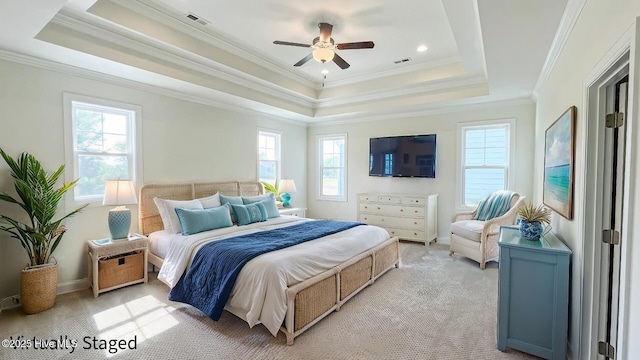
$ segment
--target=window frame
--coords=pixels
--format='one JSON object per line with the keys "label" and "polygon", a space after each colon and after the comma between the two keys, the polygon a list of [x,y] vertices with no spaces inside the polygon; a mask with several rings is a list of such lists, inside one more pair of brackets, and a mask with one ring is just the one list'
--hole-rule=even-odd
{"label": "window frame", "polygon": [[[514,185],[516,150],[515,146],[516,128],[516,118],[509,118],[507,119],[502,119],[468,122],[462,122],[457,124],[457,166],[458,172],[457,181],[456,203],[460,209],[465,209],[469,210],[473,209],[478,205],[468,205],[464,203],[465,195],[465,185],[466,181],[465,174],[465,169],[471,168],[494,169],[500,169],[505,168],[505,190],[511,189]],[[506,127],[507,139],[506,147],[507,151],[506,155],[507,157],[506,165],[502,166],[497,165],[465,166],[466,131],[471,130],[482,130],[501,127]]]}
{"label": "window frame", "polygon": [[[128,156],[130,163],[129,167],[130,177],[128,180],[132,180],[137,191],[142,184],[142,112],[142,106],[117,101],[70,93],[63,93],[63,100],[65,149],[65,182],[72,181],[78,178],[78,158],[79,152],[75,152],[76,131],[74,111],[74,103],[80,103],[97,107],[112,108],[117,111],[130,112],[133,114],[127,135],[131,148]],[[65,203],[70,209],[88,203],[90,207],[98,206],[102,206],[103,196],[98,196],[82,197],[76,198],[74,190],[65,194]]]}
{"label": "window frame", "polygon": [[[334,133],[332,134],[322,134],[316,136],[316,149],[317,153],[316,160],[317,177],[316,178],[316,199],[323,201],[337,201],[344,202],[348,201],[348,138],[347,133]],[[323,155],[322,142],[325,140],[338,140],[336,139],[344,140],[344,163],[342,167],[334,167],[343,169],[343,177],[342,181],[343,185],[343,194],[338,196],[330,195],[324,195],[322,191],[323,177],[322,175],[325,168],[323,165]]]}
{"label": "window frame", "polygon": [[258,128],[258,131],[256,141],[256,154],[257,158],[256,167],[257,181],[260,182],[261,181],[260,172],[260,165],[261,161],[274,161],[272,160],[260,160],[260,136],[274,136],[276,139],[276,150],[275,148],[276,158],[275,162],[276,166],[276,177],[274,187],[278,183],[281,178],[282,156],[281,148],[282,146],[282,133],[275,130],[262,128]]}

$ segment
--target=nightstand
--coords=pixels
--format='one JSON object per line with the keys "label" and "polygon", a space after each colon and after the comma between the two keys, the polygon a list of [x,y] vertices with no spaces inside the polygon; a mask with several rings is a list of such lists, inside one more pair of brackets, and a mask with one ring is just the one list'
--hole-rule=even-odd
{"label": "nightstand", "polygon": [[307,208],[295,208],[292,207],[288,208],[279,208],[279,211],[280,215],[290,215],[300,217],[305,217],[306,209]]}
{"label": "nightstand", "polygon": [[105,243],[101,245],[92,240],[87,241],[87,250],[89,258],[88,267],[88,277],[93,290],[94,297],[98,297],[100,293],[112,290],[126,286],[139,283],[146,283],[148,279],[147,271],[148,263],[148,238],[144,237],[138,237],[133,240],[127,240],[111,241],[108,239],[98,240]]}

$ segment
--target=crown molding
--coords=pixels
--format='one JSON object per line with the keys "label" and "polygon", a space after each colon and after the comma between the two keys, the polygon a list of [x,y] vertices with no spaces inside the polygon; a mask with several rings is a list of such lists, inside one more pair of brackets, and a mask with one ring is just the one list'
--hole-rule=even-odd
{"label": "crown molding", "polygon": [[566,44],[583,8],[586,3],[586,0],[568,0],[566,7],[555,35],[550,49],[548,53],[532,94],[532,98],[535,102],[539,96],[539,93],[546,83]]}
{"label": "crown molding", "polygon": [[[427,105],[425,109],[411,111],[382,114],[357,114],[345,116],[341,115],[321,118],[315,118],[294,113],[282,114],[278,116],[268,112],[255,109],[247,106],[248,99],[232,99],[230,95],[222,100],[216,100],[209,96],[198,96],[161,87],[81,68],[23,54],[8,51],[0,49],[0,59],[82,78],[145,92],[214,107],[243,114],[254,116],[259,115],[278,121],[302,127],[316,127],[375,121],[381,121],[432,115],[446,113],[453,113],[479,110],[501,106],[512,106],[533,104],[530,98],[523,98],[472,104],[448,104],[440,106]],[[276,108],[274,112],[281,110]]]}
{"label": "crown molding", "polygon": [[[486,79],[477,77],[463,78],[453,80],[445,79],[430,81],[422,85],[405,87],[387,88],[370,92],[364,95],[344,96],[339,98],[327,100],[317,100],[279,86],[262,79],[250,75],[189,52],[155,40],[149,37],[114,25],[98,17],[67,10],[62,11],[53,18],[51,23],[95,38],[108,43],[112,43],[124,48],[141,53],[154,59],[160,59],[166,64],[174,64],[212,77],[230,82],[251,91],[291,103],[313,111],[333,106],[353,104],[379,100],[385,98],[396,98],[445,89],[473,87],[486,82]],[[449,58],[441,63],[435,62],[431,65],[442,64],[448,64],[456,58]],[[402,72],[393,71],[388,74],[398,74]],[[300,120],[299,116],[294,116],[295,120]],[[226,98],[234,96],[226,94]],[[269,104],[264,104],[260,106],[269,106]],[[242,99],[246,102],[252,100]],[[308,116],[301,114],[302,118]]]}
{"label": "crown molding", "polygon": [[325,120],[308,123],[308,127],[318,127],[369,122],[394,120],[424,116],[474,111],[500,107],[526,105],[534,105],[534,101],[528,98],[521,98],[469,104],[447,104],[439,106],[428,106],[428,108],[411,111],[380,114],[362,114],[349,116],[345,117],[341,116],[335,116],[336,120]]}
{"label": "crown molding", "polygon": [[196,71],[219,79],[231,82],[266,95],[278,97],[302,106],[311,107],[315,100],[299,93],[273,84],[267,81],[193,54],[187,51],[156,41],[150,41],[148,37],[131,32],[125,32],[112,26],[102,26],[93,19],[88,19],[77,12],[61,11],[52,19],[51,23],[58,25],[83,34],[88,35],[109,43],[114,43],[120,46],[146,55],[151,57]]}
{"label": "crown molding", "polygon": [[[81,78],[154,94],[214,107],[247,115],[255,116],[259,115],[283,122],[299,126],[306,126],[306,122],[312,117],[291,113],[287,115],[277,116],[271,113],[254,109],[247,106],[248,99],[235,99],[231,96],[226,94],[224,100],[216,100],[209,96],[198,96],[190,94],[119,77],[60,63],[53,61],[13,52],[0,49],[0,59],[21,64],[52,71]],[[274,112],[283,110],[273,108]],[[223,98],[222,93],[219,98]]]}
{"label": "crown molding", "polygon": [[316,109],[320,109],[329,107],[369,102],[387,98],[406,96],[410,96],[427,93],[431,93],[435,91],[455,89],[458,90],[475,87],[479,85],[488,85],[486,78],[477,76],[473,77],[465,77],[460,76],[456,77],[430,81],[429,82],[411,86],[406,86],[385,91],[378,91],[363,95],[343,96],[339,98],[335,98],[316,101]]}

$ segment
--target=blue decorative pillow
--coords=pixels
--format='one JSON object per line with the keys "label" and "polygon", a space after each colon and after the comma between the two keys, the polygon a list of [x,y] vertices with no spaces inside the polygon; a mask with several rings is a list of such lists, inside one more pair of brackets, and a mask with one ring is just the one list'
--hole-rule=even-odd
{"label": "blue decorative pillow", "polygon": [[192,209],[176,208],[175,211],[178,217],[182,230],[182,235],[190,235],[206,231],[220,228],[233,226],[229,210],[229,205],[225,205],[206,209]]}
{"label": "blue decorative pillow", "polygon": [[276,204],[275,195],[272,193],[266,195],[249,197],[242,197],[242,200],[245,205],[248,204],[261,202],[265,206],[267,214],[267,218],[275,218],[280,216],[280,214]]}
{"label": "blue decorative pillow", "polygon": [[243,205],[243,202],[242,197],[238,196],[227,196],[220,194],[219,193],[220,202],[223,206],[225,203],[229,203],[231,205]]}
{"label": "blue decorative pillow", "polygon": [[[219,195],[220,201],[222,205],[224,205],[228,203],[230,205],[243,205],[242,197],[238,196],[227,196],[220,194]],[[236,221],[234,214],[231,208],[229,206],[229,210],[232,221],[233,222],[235,223]]]}
{"label": "blue decorative pillow", "polygon": [[231,207],[234,213],[236,221],[238,225],[247,225],[256,222],[267,221],[267,212],[265,207],[262,203],[258,202],[258,203],[249,204],[245,205],[236,205],[232,204]]}

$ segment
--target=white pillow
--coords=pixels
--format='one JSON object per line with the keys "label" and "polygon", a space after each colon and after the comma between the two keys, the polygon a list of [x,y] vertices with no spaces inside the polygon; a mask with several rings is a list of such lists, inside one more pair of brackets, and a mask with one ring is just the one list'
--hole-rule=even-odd
{"label": "white pillow", "polygon": [[219,191],[217,193],[211,196],[203,198],[195,199],[200,201],[204,209],[210,209],[208,208],[218,207],[222,205],[220,201]]}
{"label": "white pillow", "polygon": [[182,230],[175,208],[196,209],[203,209],[202,203],[198,200],[185,200],[187,201],[161,199],[157,197],[153,199],[159,211],[165,230],[174,233],[181,233]]}

